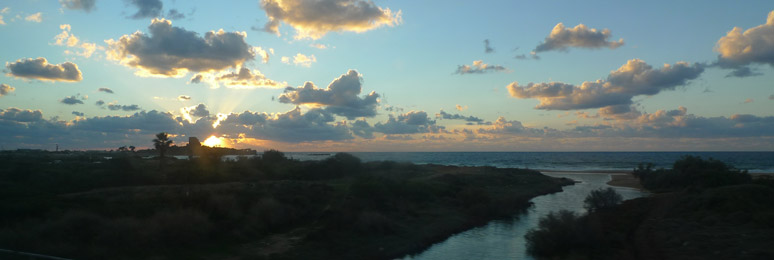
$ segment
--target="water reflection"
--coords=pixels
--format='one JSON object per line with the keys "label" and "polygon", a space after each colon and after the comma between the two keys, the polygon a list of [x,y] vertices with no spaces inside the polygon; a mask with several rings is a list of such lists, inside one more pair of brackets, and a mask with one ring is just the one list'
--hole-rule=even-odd
{"label": "water reflection", "polygon": [[[433,260],[466,259],[534,259],[526,254],[524,234],[529,230],[537,226],[540,217],[545,215],[552,211],[556,211],[564,209],[581,213],[585,213],[583,206],[583,200],[592,189],[611,187],[606,184],[610,179],[610,175],[604,174],[581,174],[545,173],[550,176],[570,178],[581,182],[571,186],[566,186],[562,192],[537,197],[532,200],[534,205],[528,212],[507,220],[494,221],[484,226],[457,234],[442,242],[434,245],[422,253],[412,256],[405,256],[403,260]],[[646,195],[647,194],[635,189],[618,187],[614,187],[626,200]]]}

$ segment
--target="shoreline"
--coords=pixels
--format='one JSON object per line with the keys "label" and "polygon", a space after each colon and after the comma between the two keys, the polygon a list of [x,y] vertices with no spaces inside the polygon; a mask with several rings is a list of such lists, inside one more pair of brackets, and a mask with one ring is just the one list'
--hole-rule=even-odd
{"label": "shoreline", "polygon": [[629,188],[645,191],[644,187],[642,187],[638,180],[631,172],[610,170],[611,171],[541,171],[541,173],[547,173],[570,174],[592,174],[609,175],[611,179],[606,184],[611,186]]}

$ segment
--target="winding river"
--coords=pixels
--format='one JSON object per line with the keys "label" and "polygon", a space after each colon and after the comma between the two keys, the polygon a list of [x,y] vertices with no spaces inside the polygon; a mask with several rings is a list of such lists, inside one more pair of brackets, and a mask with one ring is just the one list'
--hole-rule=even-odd
{"label": "winding river", "polygon": [[[442,242],[436,244],[416,255],[405,256],[402,260],[440,260],[463,259],[533,259],[526,252],[524,235],[531,229],[537,227],[539,219],[550,212],[564,209],[584,214],[583,201],[590,191],[595,189],[610,187],[607,183],[611,178],[609,174],[579,173],[543,173],[550,176],[570,178],[580,182],[570,186],[566,186],[562,192],[537,197],[532,199],[534,205],[525,213],[506,220],[493,221],[484,226],[472,229],[455,235]],[[614,187],[626,200],[644,196],[648,194],[635,189],[620,187]]]}

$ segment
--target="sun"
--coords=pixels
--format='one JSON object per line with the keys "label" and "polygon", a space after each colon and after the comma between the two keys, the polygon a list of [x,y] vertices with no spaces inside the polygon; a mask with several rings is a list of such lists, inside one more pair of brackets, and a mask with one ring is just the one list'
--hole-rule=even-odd
{"label": "sun", "polygon": [[202,143],[204,146],[215,147],[222,146],[223,144],[222,139],[213,135],[208,138]]}

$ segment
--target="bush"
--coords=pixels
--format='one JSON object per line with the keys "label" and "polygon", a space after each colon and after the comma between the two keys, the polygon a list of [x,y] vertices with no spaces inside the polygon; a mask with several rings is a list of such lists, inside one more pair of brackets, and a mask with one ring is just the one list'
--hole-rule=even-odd
{"label": "bush", "polygon": [[750,183],[752,180],[751,176],[745,171],[736,170],[722,162],[712,159],[705,160],[699,157],[691,156],[685,156],[675,162],[672,169],[661,169],[653,170],[650,164],[645,167],[641,165],[632,173],[639,178],[641,183],[645,188],[656,191],[671,191],[689,188],[702,190],[708,188]]}
{"label": "bush", "polygon": [[581,251],[593,250],[594,247],[598,246],[594,238],[590,236],[590,229],[587,223],[587,217],[577,215],[570,211],[562,210],[558,212],[552,212],[540,219],[538,228],[530,230],[525,236],[527,243],[527,253],[538,258],[563,258],[573,254],[577,254]]}
{"label": "bush", "polygon": [[598,211],[598,210],[610,208],[620,203],[623,199],[621,195],[615,191],[615,189],[609,187],[605,189],[602,188],[591,191],[588,196],[584,200],[584,207],[587,211],[592,212]]}

